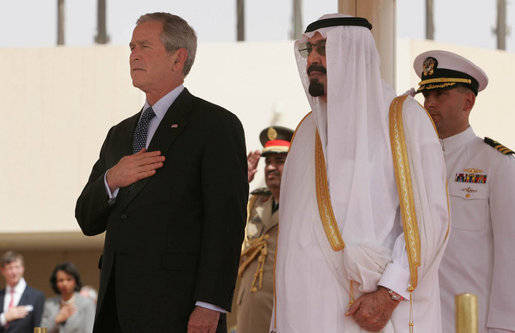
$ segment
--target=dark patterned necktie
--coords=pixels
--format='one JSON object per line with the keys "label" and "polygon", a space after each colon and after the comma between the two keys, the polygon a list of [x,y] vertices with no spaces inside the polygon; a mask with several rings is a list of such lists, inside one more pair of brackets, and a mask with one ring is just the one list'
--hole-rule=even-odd
{"label": "dark patterned necktie", "polygon": [[139,152],[142,148],[146,147],[147,134],[148,130],[148,126],[150,121],[155,115],[155,114],[151,106],[144,110],[144,111],[134,132],[133,139],[133,153]]}

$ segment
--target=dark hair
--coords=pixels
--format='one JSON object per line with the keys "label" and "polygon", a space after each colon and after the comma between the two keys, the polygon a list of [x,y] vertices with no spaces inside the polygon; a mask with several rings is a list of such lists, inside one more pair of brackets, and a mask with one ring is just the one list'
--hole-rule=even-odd
{"label": "dark hair", "polygon": [[50,283],[52,288],[56,294],[61,294],[57,286],[57,272],[62,271],[74,277],[75,281],[75,291],[80,291],[82,284],[81,278],[78,270],[74,264],[70,262],[62,262],[55,267],[51,275],[50,279]]}
{"label": "dark hair", "polygon": [[456,89],[457,90],[462,93],[466,93],[470,92],[477,96],[477,93],[472,89],[468,86],[461,84],[457,83],[455,87]]}
{"label": "dark hair", "polygon": [[24,260],[23,256],[19,253],[12,251],[6,251],[2,256],[0,263],[0,267],[5,267],[5,265],[9,264],[17,260],[20,260],[21,263],[24,264]]}

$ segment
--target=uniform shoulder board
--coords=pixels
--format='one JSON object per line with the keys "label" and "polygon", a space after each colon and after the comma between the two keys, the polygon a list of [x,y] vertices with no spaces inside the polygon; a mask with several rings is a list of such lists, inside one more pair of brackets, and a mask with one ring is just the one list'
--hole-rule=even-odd
{"label": "uniform shoulder board", "polygon": [[491,146],[500,152],[505,155],[510,155],[515,153],[515,152],[510,149],[506,147],[500,143],[499,142],[487,137],[485,137],[484,140],[484,142]]}
{"label": "uniform shoulder board", "polygon": [[264,188],[260,188],[256,189],[249,194],[253,195],[271,195],[271,193],[267,188],[263,187]]}

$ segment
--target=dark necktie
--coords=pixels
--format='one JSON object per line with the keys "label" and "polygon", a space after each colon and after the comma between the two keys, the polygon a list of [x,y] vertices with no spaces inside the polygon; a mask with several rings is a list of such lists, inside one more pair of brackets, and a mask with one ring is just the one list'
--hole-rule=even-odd
{"label": "dark necktie", "polygon": [[146,147],[147,134],[148,130],[148,126],[150,121],[155,115],[154,111],[153,111],[152,107],[148,107],[143,113],[135,130],[133,137],[133,153],[139,152],[142,148]]}

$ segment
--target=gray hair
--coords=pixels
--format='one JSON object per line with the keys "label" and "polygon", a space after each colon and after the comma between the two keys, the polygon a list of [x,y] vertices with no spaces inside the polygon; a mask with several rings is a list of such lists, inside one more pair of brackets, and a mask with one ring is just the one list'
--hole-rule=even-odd
{"label": "gray hair", "polygon": [[136,25],[147,22],[154,21],[158,21],[163,23],[163,31],[160,36],[161,41],[168,53],[172,53],[181,48],[186,48],[188,55],[183,70],[184,76],[187,76],[194,62],[196,53],[197,43],[197,38],[194,30],[185,20],[178,16],[169,13],[161,12],[156,12],[154,13],[148,13],[140,16],[136,23]]}

